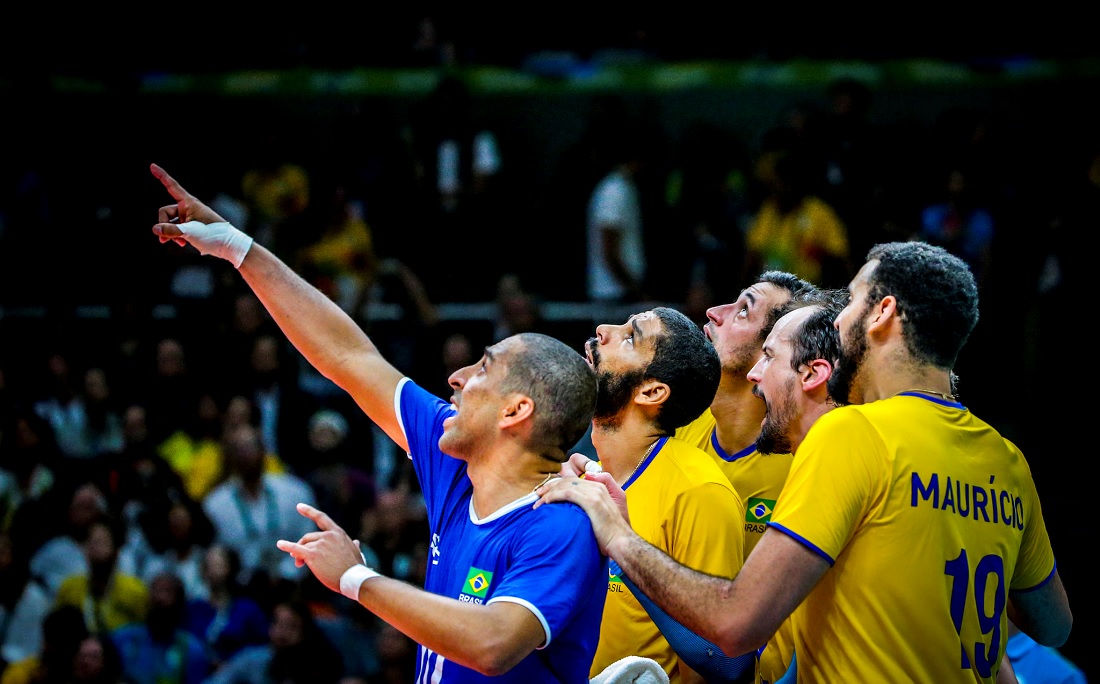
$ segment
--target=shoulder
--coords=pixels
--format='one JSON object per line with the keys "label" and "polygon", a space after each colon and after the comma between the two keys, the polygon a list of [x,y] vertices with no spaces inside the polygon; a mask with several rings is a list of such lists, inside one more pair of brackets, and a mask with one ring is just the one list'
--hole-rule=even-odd
{"label": "shoulder", "polygon": [[681,440],[695,446],[702,447],[708,442],[715,427],[716,421],[709,406],[701,415],[691,422],[677,429],[674,435],[675,439]]}
{"label": "shoulder", "polygon": [[732,491],[729,481],[712,457],[699,447],[675,437],[669,438],[653,463],[663,462],[662,470],[674,472],[682,478],[681,487],[688,488],[712,484],[717,484]]}

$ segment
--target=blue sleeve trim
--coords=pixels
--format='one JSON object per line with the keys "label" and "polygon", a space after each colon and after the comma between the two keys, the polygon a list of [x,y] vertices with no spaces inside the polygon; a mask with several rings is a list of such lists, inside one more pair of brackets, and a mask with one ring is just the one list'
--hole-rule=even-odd
{"label": "blue sleeve trim", "polygon": [[1023,594],[1033,592],[1047,585],[1053,578],[1057,570],[1057,564],[1055,561],[1054,567],[1045,579],[1038,584],[1032,587],[1024,589],[1013,589],[1011,593],[1016,593]]}
{"label": "blue sleeve trim", "polygon": [[821,549],[804,538],[785,527],[779,524],[770,521],[767,526],[775,529],[784,533],[802,544],[820,556],[828,562],[831,567],[835,564],[835,559]]}

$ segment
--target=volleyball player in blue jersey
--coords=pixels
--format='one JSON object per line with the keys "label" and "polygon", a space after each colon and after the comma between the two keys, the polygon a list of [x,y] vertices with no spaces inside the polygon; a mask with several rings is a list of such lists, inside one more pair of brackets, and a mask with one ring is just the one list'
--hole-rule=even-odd
{"label": "volleyball player in blue jersey", "polygon": [[[596,400],[596,376],[580,354],[552,337],[530,333],[509,337],[486,349],[479,362],[455,372],[449,379],[453,392],[449,403],[426,392],[392,366],[359,327],[337,305],[262,246],[225,221],[154,164],[152,171],[176,202],[161,208],[154,232],[164,242],[174,241],[232,262],[288,338],[319,371],[349,393],[369,417],[410,455],[425,498],[432,537],[424,589],[380,575],[364,565],[356,544],[325,513],[302,503],[297,509],[320,527],[298,540],[281,540],[278,546],[309,567],[322,583],[356,601],[418,642],[417,682],[480,682],[492,677],[519,682],[586,682],[598,640],[608,564],[599,551],[587,516],[577,507],[533,507],[535,487],[559,471],[567,449],[581,437],[592,418]],[[475,255],[468,267],[479,268]]]}

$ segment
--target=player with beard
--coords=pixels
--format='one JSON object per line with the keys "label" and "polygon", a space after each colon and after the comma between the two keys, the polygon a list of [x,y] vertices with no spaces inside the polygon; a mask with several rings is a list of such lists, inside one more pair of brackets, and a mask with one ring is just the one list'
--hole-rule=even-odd
{"label": "player with beard", "polygon": [[790,452],[762,452],[756,445],[766,407],[753,393],[753,384],[745,377],[761,355],[761,346],[775,322],[801,299],[812,296],[818,291],[814,286],[792,274],[780,271],[768,271],[761,274],[756,282],[743,290],[735,302],[708,308],[704,332],[718,353],[722,370],[719,386],[708,409],[689,424],[676,430],[676,437],[696,445],[712,456],[746,504],[744,519],[746,559],[760,539],[786,478],[791,462]]}
{"label": "player with beard", "polygon": [[[366,566],[355,542],[323,512],[300,502],[297,509],[321,528],[296,540],[279,540],[276,546],[306,565],[325,586],[354,600],[419,644],[416,671],[417,681],[481,682],[490,676],[523,683],[587,681],[598,638],[607,560],[600,555],[587,516],[572,506],[548,516],[533,507],[535,486],[558,472],[567,452],[589,425],[596,400],[596,375],[580,355],[558,340],[534,332],[510,336],[487,348],[477,362],[450,375],[450,403],[429,393],[394,368],[362,330],[339,306],[271,253],[192,196],[158,166],[150,168],[176,202],[161,208],[153,232],[165,243],[188,244],[232,263],[281,329],[309,362],[353,397],[357,404],[411,459],[424,497],[431,537],[424,589],[379,574]],[[465,267],[481,268],[475,256]]]}
{"label": "player with beard", "polygon": [[708,576],[684,567],[632,532],[614,499],[614,483],[597,473],[590,482],[564,478],[540,487],[541,501],[571,501],[582,505],[591,517],[602,547],[649,597],[688,628],[719,645],[726,654],[742,654],[760,646],[797,607],[793,624],[798,681],[885,681],[994,682],[1006,649],[1008,618],[1039,643],[1058,648],[1069,636],[1072,618],[1028,465],[1017,447],[971,413],[952,394],[952,366],[978,320],[978,289],[966,264],[943,249],[918,242],[876,244],[848,288],[849,302],[835,320],[843,353],[828,384],[829,393],[852,402],[821,415],[801,443],[768,530],[734,581]]}
{"label": "player with beard", "polygon": [[[753,394],[766,402],[766,412],[755,448],[762,453],[795,454],[808,430],[818,418],[838,404],[828,394],[827,383],[840,356],[839,335],[832,322],[842,308],[833,292],[824,291],[814,296],[813,301],[782,316],[772,328],[763,345],[763,354],[746,376],[753,386]],[[793,620],[797,610],[780,627],[760,652],[756,681],[765,684],[779,681],[791,668],[794,652]]]}
{"label": "player with beard", "polygon": [[[694,419],[710,404],[719,381],[720,365],[717,353],[696,324],[674,309],[660,307],[630,317],[624,325],[598,325],[595,336],[587,341],[586,350],[597,375],[597,405],[592,424],[592,439],[603,470],[625,490],[631,525],[639,535],[685,565],[715,576],[732,578],[741,567],[744,538],[742,527],[743,503],[713,460],[699,449],[672,436],[676,429]],[[680,657],[612,565],[607,587],[599,644],[592,668],[592,677],[625,656],[641,656],[658,661],[673,683],[702,680]]]}

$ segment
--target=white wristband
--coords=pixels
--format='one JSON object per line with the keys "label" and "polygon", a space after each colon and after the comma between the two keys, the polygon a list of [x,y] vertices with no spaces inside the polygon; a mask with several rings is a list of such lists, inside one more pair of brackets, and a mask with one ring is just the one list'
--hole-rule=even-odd
{"label": "white wristband", "polygon": [[343,595],[355,601],[359,601],[359,591],[363,582],[370,578],[379,576],[381,575],[365,565],[358,564],[352,566],[345,571],[342,575],[339,582],[340,590]]}

